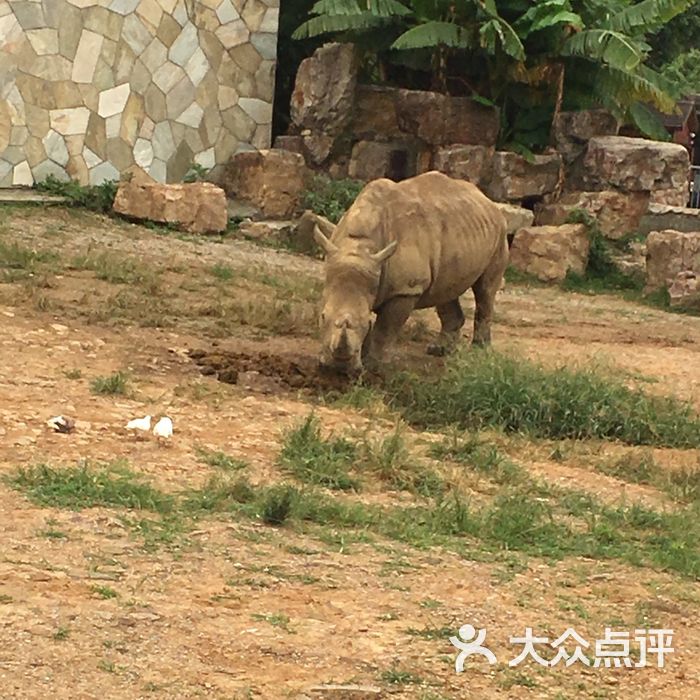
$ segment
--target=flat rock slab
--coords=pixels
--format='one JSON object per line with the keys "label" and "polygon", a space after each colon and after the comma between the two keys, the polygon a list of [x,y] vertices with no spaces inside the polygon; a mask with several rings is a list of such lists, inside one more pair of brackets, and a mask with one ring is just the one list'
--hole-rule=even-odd
{"label": "flat rock slab", "polygon": [[33,189],[21,188],[0,188],[0,203],[11,204],[39,203],[44,204],[62,204],[69,203],[68,199],[60,196],[43,193]]}
{"label": "flat rock slab", "polygon": [[671,230],[682,232],[700,232],[700,209],[695,208],[675,207],[666,205],[654,204],[650,204],[647,212],[641,219],[638,230],[642,233],[647,234],[652,231]]}

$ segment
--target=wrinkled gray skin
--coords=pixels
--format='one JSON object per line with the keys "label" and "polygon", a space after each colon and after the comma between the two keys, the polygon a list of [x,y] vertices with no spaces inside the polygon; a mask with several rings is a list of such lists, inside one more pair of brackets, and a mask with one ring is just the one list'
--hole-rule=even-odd
{"label": "wrinkled gray skin", "polygon": [[330,238],[317,225],[314,237],[326,252],[326,275],[320,320],[321,341],[320,366],[337,372],[355,374],[365,366],[375,366],[382,361],[386,347],[396,336],[414,309],[435,307],[442,326],[437,342],[426,349],[430,354],[441,355],[453,350],[459,340],[465,319],[458,297],[471,287],[476,301],[473,344],[490,344],[490,328],[495,297],[508,262],[506,222],[498,207],[470,182],[454,180],[438,172],[430,172],[398,183],[385,179],[375,180],[366,186],[335,228],[324,221],[323,228]]}

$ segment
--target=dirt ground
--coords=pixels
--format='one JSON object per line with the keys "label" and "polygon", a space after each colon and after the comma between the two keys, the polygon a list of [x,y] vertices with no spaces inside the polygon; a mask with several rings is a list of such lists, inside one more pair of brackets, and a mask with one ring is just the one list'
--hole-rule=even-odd
{"label": "dirt ground", "polygon": [[[571,558],[555,561],[517,555],[461,557],[438,548],[421,549],[376,537],[362,539],[331,527],[327,533],[296,526],[274,527],[248,519],[212,514],[174,544],[148,548],[113,508],[64,509],[38,506],[0,480],[0,628],[0,697],[20,700],[42,698],[295,698],[312,686],[332,683],[371,686],[381,692],[346,697],[446,698],[700,698],[700,589],[698,582],[673,573],[606,560]],[[202,447],[245,460],[254,485],[282,481],[277,459],[282,433],[314,411],[333,432],[391,430],[391,417],[321,401],[313,394],[314,304],[322,268],[319,262],[233,240],[202,241],[63,208],[0,208],[0,242],[35,252],[0,274],[0,472],[6,476],[22,466],[108,462],[120,458],[162,490],[172,492],[205,484],[212,470],[197,457]],[[595,360],[612,366],[625,376],[646,378],[647,390],[690,400],[700,410],[700,318],[676,315],[607,296],[585,296],[542,287],[508,286],[498,297],[494,344],[548,362]],[[535,634],[555,638],[571,627],[592,642],[608,627],[618,630],[657,627],[675,630],[665,668],[540,667],[530,660],[512,669],[507,664],[522,649],[508,641],[532,627]],[[550,460],[542,446],[521,441],[513,457],[535,476],[592,493],[608,503],[641,501],[663,507],[667,496],[651,487],[626,483],[580,464]],[[484,630],[498,664],[470,656],[462,674],[454,673],[456,651],[442,631],[469,623]],[[432,372],[437,361],[423,357],[424,338],[437,328],[432,313],[422,311],[392,360]],[[168,446],[126,435],[126,421],[147,414],[172,416],[176,433]],[[239,353],[239,376],[234,384],[203,373],[191,353]],[[127,372],[132,391],[123,396],[94,395],[90,382],[117,371]],[[138,271],[110,270],[73,259],[99,255],[136,259]],[[656,450],[663,466],[700,464],[697,450]],[[76,431],[58,435],[44,421],[60,413],[77,419]],[[618,446],[592,446],[593,460]],[[298,297],[292,312],[285,304]]]}

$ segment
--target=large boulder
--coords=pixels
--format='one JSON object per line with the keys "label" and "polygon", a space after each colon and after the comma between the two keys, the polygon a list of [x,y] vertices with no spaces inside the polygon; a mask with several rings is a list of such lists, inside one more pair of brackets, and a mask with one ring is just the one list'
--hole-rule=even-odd
{"label": "large boulder", "polygon": [[481,145],[494,146],[500,129],[500,124],[498,110],[465,97],[454,97],[434,92],[397,89],[396,102],[396,112],[398,125],[402,132],[416,137],[433,146],[456,144]]}
{"label": "large boulder", "polygon": [[131,181],[120,183],[113,205],[114,212],[132,218],[179,225],[184,230],[194,233],[219,232],[226,230],[228,221],[226,196],[224,190],[211,183],[202,182],[174,184],[165,184],[142,181]]}
{"label": "large boulder", "polygon": [[302,130],[307,129],[312,132],[332,136],[339,135],[351,121],[357,77],[357,56],[353,44],[328,43],[316,50],[312,56],[303,60],[298,69],[290,106],[292,123]]}
{"label": "large boulder", "polygon": [[569,271],[580,275],[584,274],[587,265],[590,243],[586,227],[581,224],[568,224],[560,226],[538,226],[522,228],[516,232],[510,251],[510,265],[521,272],[532,275],[545,282],[562,282]]}
{"label": "large boulder", "polygon": [[310,173],[306,166],[302,155],[289,151],[271,149],[267,150],[239,152],[230,159],[225,169],[221,183],[228,196],[247,202],[255,206],[267,217],[284,219],[293,215],[299,207],[301,197],[306,188]]}
{"label": "large boulder", "polygon": [[351,127],[352,134],[358,139],[367,140],[383,140],[399,138],[403,135],[398,123],[397,108],[397,89],[388,87],[360,85],[357,88],[355,110]]}
{"label": "large boulder", "polygon": [[443,173],[451,177],[468,181],[480,187],[484,186],[490,180],[492,159],[495,151],[494,147],[475,145],[456,144],[437,148],[433,154],[432,165],[433,169]]}
{"label": "large boulder", "polygon": [[538,155],[529,160],[514,152],[498,151],[493,156],[491,179],[485,190],[490,198],[502,202],[516,202],[529,198],[539,198],[556,190],[562,177],[562,160],[558,154]]}
{"label": "large boulder", "polygon": [[650,141],[646,139],[616,136],[603,136],[590,139],[583,161],[583,171],[582,176],[586,189],[599,190],[619,189],[629,192],[662,190],[687,191],[689,172],[689,154],[685,147],[677,143]]}
{"label": "large boulder", "polygon": [[553,131],[556,149],[562,155],[564,162],[568,165],[577,159],[585,150],[590,139],[596,136],[611,135],[616,135],[619,129],[619,125],[616,118],[608,111],[601,109],[593,110],[571,111],[560,112],[555,120]]}
{"label": "large boulder", "polygon": [[597,218],[601,231],[607,238],[618,239],[629,233],[638,231],[641,220],[648,208],[649,196],[648,192],[623,192],[611,190],[598,192],[571,192],[563,194],[556,203],[537,206],[535,220],[538,225],[562,225],[574,210],[584,209]]}
{"label": "large boulder", "polygon": [[349,164],[348,174],[350,178],[367,181],[382,178],[387,178],[397,181],[414,176],[429,169],[430,153],[417,143],[399,142],[359,141],[353,147]]}
{"label": "large boulder", "polygon": [[641,219],[639,225],[639,231],[646,234],[652,231],[668,230],[672,230],[684,232],[693,232],[700,231],[700,209],[681,207],[676,207],[651,203],[647,211]]}
{"label": "large boulder", "polygon": [[677,275],[668,290],[670,303],[671,307],[680,307],[687,309],[700,310],[700,274],[690,271],[683,271]]}
{"label": "large boulder", "polygon": [[692,273],[700,276],[700,232],[683,232],[672,230],[652,231],[646,238],[646,293],[665,288],[669,289],[677,279],[680,273]]}
{"label": "large boulder", "polygon": [[532,226],[534,221],[534,214],[531,210],[506,203],[496,203],[506,220],[506,231],[508,236],[514,235],[519,229]]}
{"label": "large boulder", "polygon": [[690,198],[689,182],[685,185],[675,189],[657,190],[650,192],[650,201],[651,203],[663,206],[680,207],[684,208],[688,205]]}

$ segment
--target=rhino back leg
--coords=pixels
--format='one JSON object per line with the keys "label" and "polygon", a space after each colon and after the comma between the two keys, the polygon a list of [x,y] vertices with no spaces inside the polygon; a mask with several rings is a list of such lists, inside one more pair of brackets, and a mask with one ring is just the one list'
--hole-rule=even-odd
{"label": "rhino back leg", "polygon": [[458,298],[441,305],[436,306],[436,310],[441,322],[441,331],[435,343],[431,343],[427,348],[427,354],[437,356],[443,356],[453,351],[459,342],[465,318],[459,299]]}
{"label": "rhino back leg", "polygon": [[388,300],[377,310],[375,322],[370,331],[363,346],[363,363],[367,366],[376,365],[383,360],[386,346],[394,340],[414,309],[418,298],[413,296],[399,296]]}
{"label": "rhino back leg", "polygon": [[509,254],[506,238],[504,237],[503,244],[496,253],[486,269],[472,287],[475,301],[473,345],[482,346],[490,345],[491,340],[491,325],[496,294],[500,288],[504,274],[508,264]]}

